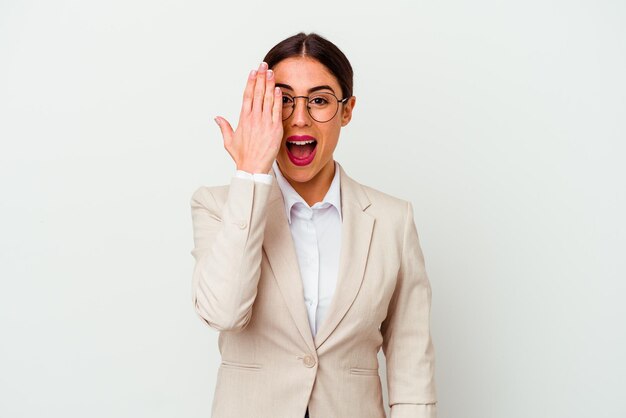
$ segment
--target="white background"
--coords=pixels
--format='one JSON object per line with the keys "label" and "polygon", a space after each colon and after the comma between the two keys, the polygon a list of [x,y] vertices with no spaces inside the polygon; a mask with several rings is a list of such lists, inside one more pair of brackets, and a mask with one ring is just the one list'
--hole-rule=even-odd
{"label": "white background", "polygon": [[300,31],[315,31],[337,44],[353,63],[357,101],[353,121],[342,132],[335,158],[360,182],[413,202],[415,217],[433,290],[432,329],[436,352],[440,418],[597,418],[626,416],[626,231],[625,154],[626,126],[626,4],[622,1],[497,0],[363,3],[317,2],[102,1],[1,1],[0,8],[0,417],[208,417],[219,359],[216,333],[197,319],[191,304],[192,235],[189,199],[198,186],[227,184],[235,169],[212,118],[220,114],[236,125],[245,78],[275,43]]}

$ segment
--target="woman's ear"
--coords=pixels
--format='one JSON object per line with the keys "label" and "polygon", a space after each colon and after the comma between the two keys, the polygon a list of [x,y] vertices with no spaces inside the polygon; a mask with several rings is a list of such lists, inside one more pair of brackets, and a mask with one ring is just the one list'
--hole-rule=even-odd
{"label": "woman's ear", "polygon": [[355,96],[351,96],[345,104],[343,105],[342,116],[341,126],[346,126],[350,121],[352,117],[352,113],[356,102],[356,98]]}

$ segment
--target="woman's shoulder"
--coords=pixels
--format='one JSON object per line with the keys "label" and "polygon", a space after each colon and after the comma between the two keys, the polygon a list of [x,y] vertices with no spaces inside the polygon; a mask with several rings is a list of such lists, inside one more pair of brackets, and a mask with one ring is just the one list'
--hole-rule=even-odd
{"label": "woman's shoulder", "polygon": [[205,207],[216,203],[224,200],[228,193],[229,185],[209,186],[204,185],[198,187],[193,193],[191,198],[191,202],[192,206],[195,204],[200,204]]}
{"label": "woman's shoulder", "polygon": [[[341,187],[347,187],[351,189],[360,189],[360,192],[364,193],[372,207],[367,209],[368,211],[374,207],[384,208],[386,210],[394,210],[406,211],[407,207],[410,203],[409,201],[381,190],[377,188],[363,183],[347,174],[344,168],[339,163],[339,166],[343,174]],[[359,190],[355,193],[351,191],[350,195],[360,195]]]}
{"label": "woman's shoulder", "polygon": [[407,200],[391,194],[387,192],[384,192],[376,188],[363,184],[360,185],[364,190],[372,202],[394,206],[405,207],[410,202]]}
{"label": "woman's shoulder", "polygon": [[399,219],[404,219],[411,208],[411,202],[407,200],[384,191],[378,189],[374,187],[359,183],[363,191],[367,196],[370,202],[370,206],[367,208],[367,212],[379,218],[386,218],[394,222],[395,222]]}

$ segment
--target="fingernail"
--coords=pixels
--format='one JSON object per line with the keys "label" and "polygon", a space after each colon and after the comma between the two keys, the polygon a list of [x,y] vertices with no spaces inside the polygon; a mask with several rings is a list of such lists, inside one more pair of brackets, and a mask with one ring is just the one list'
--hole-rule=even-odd
{"label": "fingernail", "polygon": [[260,70],[265,70],[269,67],[268,66],[266,62],[262,62],[259,67]]}
{"label": "fingernail", "polygon": [[269,79],[271,79],[273,75],[273,71],[272,70],[268,70],[266,74],[266,78]]}
{"label": "fingernail", "polygon": [[257,71],[255,70],[251,70],[250,75],[249,73],[249,78],[253,78],[256,77]]}
{"label": "fingernail", "polygon": [[219,127],[219,121],[218,117],[215,117],[214,120]]}

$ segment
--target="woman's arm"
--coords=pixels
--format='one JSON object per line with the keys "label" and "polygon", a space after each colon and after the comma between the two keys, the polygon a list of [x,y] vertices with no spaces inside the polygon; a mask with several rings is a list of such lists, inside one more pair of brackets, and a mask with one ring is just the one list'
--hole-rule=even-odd
{"label": "woman's arm", "polygon": [[[238,177],[239,172],[232,178],[226,202],[219,206],[209,188],[200,188],[194,193],[191,202],[195,248],[192,252],[196,261],[193,276],[192,296],[195,309],[209,325],[219,330],[242,330],[249,321],[252,305],[256,296],[262,257],[262,246],[265,223],[267,202],[272,186],[263,182]],[[233,159],[238,170],[254,175],[263,175],[268,173],[280,147],[283,135],[282,116],[282,92],[276,87],[273,72],[267,68],[267,63],[261,63],[258,70],[250,71],[245,88],[238,126],[234,131],[228,121],[220,116],[215,119],[221,131],[225,148]]]}
{"label": "woman's arm", "polygon": [[220,209],[209,188],[203,187],[196,191],[191,200],[194,240],[194,248],[192,252],[196,262],[193,274],[192,299],[196,311],[210,326],[219,330],[240,330],[246,326],[250,318],[251,309],[256,296],[262,256],[262,247],[266,218],[266,208],[272,185],[234,176],[231,181],[227,199]]}
{"label": "woman's arm", "polygon": [[420,246],[417,231],[414,223],[412,203],[408,202],[404,233],[402,259],[395,290],[390,303],[387,316],[380,327],[383,337],[383,350],[386,359],[389,402],[391,407],[391,418],[436,418],[436,394],[434,378],[434,350],[430,333],[431,286],[426,273],[423,255]]}

